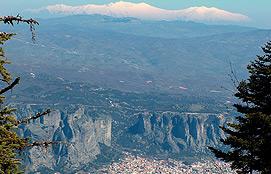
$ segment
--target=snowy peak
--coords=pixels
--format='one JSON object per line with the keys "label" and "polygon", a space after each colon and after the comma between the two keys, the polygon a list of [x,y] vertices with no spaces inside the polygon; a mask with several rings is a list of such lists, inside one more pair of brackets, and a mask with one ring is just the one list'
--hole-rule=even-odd
{"label": "snowy peak", "polygon": [[183,17],[184,16],[190,20],[197,20],[202,21],[206,20],[217,21],[232,21],[236,22],[241,21],[248,21],[249,19],[247,16],[240,14],[233,13],[223,10],[218,9],[214,7],[209,8],[204,6],[200,7],[191,7],[187,9],[183,10],[179,10],[180,13],[183,13]]}
{"label": "snowy peak", "polygon": [[129,7],[133,7],[137,6],[146,7],[151,6],[145,3],[136,3],[138,4],[134,3],[121,1],[118,2],[114,3],[109,3],[108,6],[117,7],[127,7],[125,8]]}
{"label": "snowy peak", "polygon": [[28,9],[27,11],[34,13],[48,12],[52,15],[58,14],[59,15],[87,14],[91,15],[96,14],[106,15],[116,17],[131,17],[148,20],[174,20],[197,21],[205,21],[209,22],[224,21],[239,22],[244,21],[248,21],[249,19],[247,16],[240,14],[233,13],[223,10],[218,9],[214,7],[209,8],[204,6],[200,7],[191,7],[186,9],[180,10],[168,10],[157,8],[145,3],[133,3],[129,2],[119,1],[119,2],[102,5],[95,5],[91,4],[80,6],[70,6],[62,4],[52,5],[54,6],[49,6],[38,9]]}

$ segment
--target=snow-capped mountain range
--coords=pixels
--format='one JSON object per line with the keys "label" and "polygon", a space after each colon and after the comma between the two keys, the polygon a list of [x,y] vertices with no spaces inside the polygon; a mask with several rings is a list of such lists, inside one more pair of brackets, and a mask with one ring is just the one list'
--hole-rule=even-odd
{"label": "snow-capped mountain range", "polygon": [[52,5],[54,6],[48,6],[37,9],[27,9],[26,11],[37,14],[41,13],[48,12],[52,15],[65,15],[86,14],[90,15],[97,14],[106,15],[114,17],[132,17],[147,20],[175,20],[194,21],[198,21],[215,22],[220,21],[241,22],[250,20],[247,16],[241,14],[233,13],[223,10],[218,9],[214,7],[209,8],[204,6],[200,7],[191,7],[186,9],[180,10],[169,10],[157,8],[152,6],[145,3],[137,3],[125,2],[121,1],[119,2],[106,4],[104,5],[95,5],[91,4],[80,6],[70,6],[62,4]]}

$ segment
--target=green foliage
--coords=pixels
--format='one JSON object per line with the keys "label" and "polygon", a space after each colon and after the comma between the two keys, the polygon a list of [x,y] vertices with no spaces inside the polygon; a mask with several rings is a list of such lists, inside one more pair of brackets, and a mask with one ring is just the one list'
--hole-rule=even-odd
{"label": "green foliage", "polygon": [[[22,164],[19,159],[16,159],[17,153],[15,152],[21,152],[26,146],[28,142],[29,138],[20,138],[18,134],[11,130],[16,128],[18,128],[13,125],[17,121],[12,115],[15,110],[16,112],[16,108],[9,109],[8,107],[4,107],[0,112],[0,173],[6,174],[15,173],[23,173],[26,169],[18,171],[18,166]],[[12,62],[8,62],[7,59],[0,59],[0,72],[2,76],[1,80],[6,83],[11,84],[11,79],[12,79],[11,75],[6,69],[4,66],[5,64],[9,64]],[[9,40],[14,34],[7,34],[1,31],[0,36],[0,44],[2,44],[3,45],[5,41]],[[0,56],[4,58],[5,56],[5,51],[0,46]],[[2,105],[4,96],[0,95],[0,105]]]}
{"label": "green foliage", "polygon": [[214,152],[215,156],[227,162],[232,162],[231,167],[237,170],[238,173],[251,173],[254,171],[258,171],[261,173],[271,173],[271,131],[271,42],[268,42],[262,49],[265,54],[262,56],[257,56],[257,59],[251,62],[247,67],[249,71],[250,75],[248,80],[240,82],[237,88],[238,92],[234,95],[241,100],[243,104],[234,104],[234,107],[241,113],[245,115],[237,117],[237,124],[232,124],[228,123],[227,126],[230,128],[222,127],[220,128],[230,136],[220,140],[222,143],[231,147],[231,151],[225,152],[209,147]]}
{"label": "green foliage", "polygon": [[[0,59],[0,72],[3,78],[2,80],[1,78],[1,80],[6,82],[10,84],[10,80],[13,78],[11,78],[11,74],[6,71],[6,68],[4,68],[4,64],[8,64],[12,63],[6,60],[8,59]],[[13,34],[7,34],[3,32],[0,32],[0,44],[3,45],[5,41],[9,40],[14,35],[16,34],[12,33]],[[5,57],[5,52],[2,48],[1,46],[0,48],[0,57]]]}
{"label": "green foliage", "polygon": [[[19,170],[18,167],[23,164],[20,161],[23,159],[16,159],[18,153],[22,153],[25,148],[33,145],[29,143],[29,137],[25,138],[21,138],[13,129],[18,129],[17,125],[23,122],[18,120],[12,116],[13,112],[17,110],[16,108],[9,109],[8,107],[4,107],[0,112],[0,174],[24,173],[26,169]],[[12,89],[15,85],[19,83],[20,78],[18,77],[12,84],[11,82],[12,78],[11,75],[4,66],[11,63],[6,59],[0,59],[0,73],[2,77],[0,79],[3,83],[9,85],[3,88],[0,92],[0,108],[4,103],[2,99],[6,97],[1,95]],[[16,17],[10,16],[7,17],[0,17],[0,22],[4,21],[4,23],[14,25],[13,23],[14,21],[21,22],[25,22],[30,24],[31,28],[34,26],[31,26],[37,22],[31,19],[26,21],[19,16]],[[0,32],[0,44],[3,45],[5,41],[8,41],[11,37],[15,35],[14,33],[8,34],[4,32]],[[5,57],[5,51],[0,46],[0,57]]]}

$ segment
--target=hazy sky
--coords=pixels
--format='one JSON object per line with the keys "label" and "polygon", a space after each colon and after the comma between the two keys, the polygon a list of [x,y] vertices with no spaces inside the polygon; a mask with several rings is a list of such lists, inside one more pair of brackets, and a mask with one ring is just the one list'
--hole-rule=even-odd
{"label": "hazy sky", "polygon": [[[143,2],[159,8],[174,10],[179,10],[194,6],[199,6],[214,7],[234,13],[242,14],[248,16],[252,21],[248,25],[271,29],[271,0],[144,0],[146,1],[140,0],[130,0],[126,2],[138,3]],[[111,2],[117,2],[121,0],[0,0],[0,16],[11,15],[15,15],[19,13],[23,16],[23,10],[25,9],[32,8],[30,9],[39,8],[45,6],[59,4],[64,4],[73,6],[91,4],[96,4],[98,5],[107,4]]]}

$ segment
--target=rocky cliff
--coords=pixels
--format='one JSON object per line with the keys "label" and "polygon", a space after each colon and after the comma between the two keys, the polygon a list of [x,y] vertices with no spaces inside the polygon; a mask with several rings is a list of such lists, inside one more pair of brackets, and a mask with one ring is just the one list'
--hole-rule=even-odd
{"label": "rocky cliff", "polygon": [[128,128],[126,132],[121,135],[118,139],[120,143],[127,147],[139,150],[146,153],[158,154],[161,153],[186,154],[190,153],[197,154],[203,154],[208,152],[207,146],[221,147],[222,146],[219,139],[226,137],[223,131],[219,129],[219,125],[224,125],[228,122],[234,122],[233,117],[226,117],[225,114],[203,113],[191,113],[183,112],[185,113],[169,112],[157,112],[155,113],[143,113],[137,115],[137,120]]}
{"label": "rocky cliff", "polygon": [[[111,146],[111,117],[106,115],[89,115],[90,107],[71,105],[64,107],[59,111],[59,107],[50,108],[54,111],[48,116],[44,116],[32,121],[28,124],[20,126],[20,134],[25,137],[30,136],[32,141],[47,141],[47,140],[64,142],[69,143],[69,145],[61,144],[52,148],[44,149],[36,147],[29,149],[24,157],[24,163],[28,170],[28,172],[32,172],[39,171],[43,168],[51,169],[53,171],[65,171],[65,173],[72,173],[81,169],[96,159],[96,155],[100,154],[101,151],[99,143],[103,143],[107,146]],[[29,104],[25,107],[19,107],[18,111],[15,115],[19,118],[23,118],[34,115],[46,109],[46,106],[30,105]]]}
{"label": "rocky cliff", "polygon": [[[44,116],[21,125],[19,131],[20,135],[24,137],[29,136],[32,142],[37,141],[45,141],[49,140],[69,143],[69,145],[61,144],[52,148],[44,149],[35,147],[27,150],[24,157],[24,163],[27,168],[29,173],[44,172],[50,173],[55,172],[73,173],[77,171],[91,171],[95,165],[98,170],[97,158],[101,156],[109,162],[115,154],[124,151],[135,152],[151,156],[178,157],[205,155],[208,153],[207,146],[222,147],[219,139],[225,137],[224,132],[219,129],[219,125],[224,125],[228,122],[234,122],[234,117],[230,116],[225,112],[222,113],[214,112],[209,113],[205,112],[185,112],[163,111],[155,111],[149,112],[135,109],[131,110],[115,104],[106,109],[87,105],[77,105],[71,104],[67,105],[51,104],[53,105],[37,104],[10,104],[10,107],[17,107],[16,117],[19,119],[35,115],[49,108],[54,111],[48,116]],[[109,148],[109,151],[103,152],[104,147]]]}
{"label": "rocky cliff", "polygon": [[[101,150],[101,145],[122,151],[135,151],[139,153],[154,156],[180,156],[204,154],[208,153],[207,146],[222,147],[219,139],[225,137],[224,132],[220,130],[218,126],[234,121],[233,117],[229,116],[225,113],[199,113],[163,111],[147,112],[137,111],[129,112],[125,111],[120,107],[118,108],[112,107],[111,111],[106,112],[102,109],[95,109],[90,106],[76,105],[68,105],[64,106],[56,105],[46,105],[28,104],[23,107],[18,107],[17,118],[24,118],[42,112],[50,107],[53,111],[49,116],[45,116],[20,126],[19,132],[23,137],[30,136],[32,142],[37,140],[42,141],[48,140],[65,142],[71,145],[62,144],[52,148],[44,149],[35,147],[28,149],[24,157],[24,163],[30,173],[45,171],[58,171],[66,173],[73,173],[76,171],[90,171],[98,156],[103,153]],[[109,154],[106,153],[102,155],[110,160]]]}

